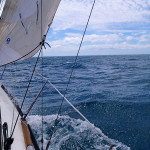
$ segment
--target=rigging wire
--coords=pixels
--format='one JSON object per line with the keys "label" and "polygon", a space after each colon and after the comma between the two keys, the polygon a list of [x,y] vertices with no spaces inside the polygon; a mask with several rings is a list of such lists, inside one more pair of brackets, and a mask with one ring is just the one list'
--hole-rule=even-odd
{"label": "rigging wire", "polygon": [[[30,85],[32,79],[34,74],[35,70],[36,67],[41,53],[41,48],[38,55],[38,56],[35,63],[34,68],[32,72],[32,74],[28,83],[24,97],[22,101],[20,109],[22,109],[23,105],[27,95]],[[10,138],[12,138],[14,131],[18,121],[19,117],[19,113],[18,111],[18,115],[15,122],[14,127],[11,134]]]}
{"label": "rigging wire", "polygon": [[26,118],[34,105],[40,95],[44,88],[47,83],[47,80],[43,85],[41,89],[39,91],[37,95],[31,104],[28,110],[27,109],[27,113],[24,115],[23,119],[27,119]]}
{"label": "rigging wire", "polygon": [[79,48],[77,52],[77,55],[76,55],[74,63],[69,77],[66,87],[64,94],[64,96],[62,100],[59,108],[57,114],[57,116],[54,123],[53,131],[50,137],[46,147],[46,150],[48,150],[49,147],[51,142],[52,137],[55,131],[56,126],[58,121],[59,115],[61,113],[62,105],[63,107],[64,98],[67,92],[69,84],[70,84],[71,79],[74,69],[76,65],[80,50],[84,39],[87,28],[92,14],[94,6],[95,6],[95,1],[97,0],[94,0],[93,3],[89,16],[87,21],[86,26],[84,30],[84,32],[80,43]]}
{"label": "rigging wire", "polygon": [[[42,125],[41,130],[42,137],[41,138],[41,150],[43,150],[44,139],[43,136],[43,114],[44,116],[43,111],[43,90],[42,88],[42,92],[41,95],[42,93],[41,107],[41,117],[42,115],[41,121]],[[41,41],[46,40],[44,39],[43,38],[43,1],[41,0]],[[41,57],[42,65],[41,63],[42,69],[42,76],[43,74],[43,48],[44,42],[42,46],[41,44]],[[42,87],[43,85],[43,76],[42,78]]]}
{"label": "rigging wire", "polygon": [[[20,97],[23,97],[23,93],[21,92],[21,88],[19,83],[18,82],[18,81],[16,82],[19,84],[16,85],[19,90],[18,91],[20,95]],[[30,94],[33,100],[35,98],[33,94],[30,90],[29,88],[28,93]],[[13,74],[10,68],[9,70],[10,74],[12,78],[13,81]],[[31,67],[27,65],[29,69]],[[30,62],[30,64],[31,64],[31,63]]]}
{"label": "rigging wire", "polygon": [[[16,87],[17,85],[16,82],[17,84],[16,79],[18,78],[16,78],[17,64],[15,62],[14,66],[15,64],[15,80],[14,91],[13,89],[14,93],[14,98],[16,98]],[[12,132],[14,120],[14,115],[15,107],[13,107],[13,113],[11,126],[10,135]]]}
{"label": "rigging wire", "polygon": [[[43,108],[44,110],[43,105],[43,91],[42,89],[41,95],[42,95],[41,106],[41,110],[42,120],[41,119],[42,123],[41,134],[42,132],[41,143],[42,143],[41,150],[43,150],[43,145],[44,141],[43,134],[44,130],[43,132],[43,118],[44,120],[43,115],[44,115]],[[41,63],[42,67],[42,76],[43,74],[43,48],[42,51],[41,55],[42,61],[41,59],[42,63],[42,65]],[[43,85],[43,77],[42,79],[42,87]]]}
{"label": "rigging wire", "polygon": [[[55,87],[49,79],[43,76],[44,79],[52,86],[63,99],[77,112],[90,126],[102,136],[105,141],[109,144],[110,144],[111,147],[113,144],[107,136],[103,134],[101,130],[99,130],[91,123],[90,122],[77,108],[73,106],[67,98]],[[36,71],[35,70],[35,74],[36,74],[42,77],[42,75]]]}
{"label": "rigging wire", "polygon": [[[28,55],[34,51],[40,46],[41,46],[41,48],[39,54],[37,58],[37,60],[34,67],[31,77],[28,83],[28,84],[24,97],[22,101],[20,109],[21,108],[22,109],[24,102],[26,98],[26,96],[28,92],[31,81],[36,67],[37,63],[39,59],[40,54],[42,50],[42,46],[44,46],[45,39],[44,38],[45,37],[47,36],[44,36],[43,38],[37,47],[31,51],[27,54],[20,58],[12,62],[11,63],[15,62]],[[10,136],[11,139],[15,130],[15,128],[17,124],[19,117],[19,112],[15,122],[12,132]],[[42,30],[42,6],[41,8],[41,28]],[[42,37],[42,33],[43,35],[42,31],[41,29],[41,39]],[[46,31],[48,31],[50,26],[48,26],[48,30]],[[41,1],[41,6],[42,4],[42,0]],[[43,137],[43,133],[42,134],[42,139]],[[43,128],[42,131],[43,132]]]}
{"label": "rigging wire", "polygon": [[1,76],[0,80],[2,80],[4,73],[6,69],[6,65],[5,65],[2,73]]}

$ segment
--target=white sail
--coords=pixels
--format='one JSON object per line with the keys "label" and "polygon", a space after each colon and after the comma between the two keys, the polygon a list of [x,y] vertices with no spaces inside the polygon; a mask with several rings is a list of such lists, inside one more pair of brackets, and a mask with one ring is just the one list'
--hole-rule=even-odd
{"label": "white sail", "polygon": [[[8,64],[15,61],[23,60],[32,56],[40,49],[41,37],[41,0],[6,0],[5,6],[4,6],[3,10],[1,9],[2,13],[0,21],[0,66]],[[42,0],[42,28],[43,28],[42,32],[42,36],[46,35],[50,24],[51,24],[54,16],[58,7],[60,0]],[[2,3],[3,0],[0,2]]]}

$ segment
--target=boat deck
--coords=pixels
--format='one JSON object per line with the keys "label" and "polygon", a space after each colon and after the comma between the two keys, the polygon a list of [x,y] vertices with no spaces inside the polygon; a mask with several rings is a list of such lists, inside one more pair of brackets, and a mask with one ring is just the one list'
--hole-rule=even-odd
{"label": "boat deck", "polygon": [[[0,87],[0,103],[1,113],[2,125],[5,122],[7,122],[8,126],[8,136],[10,136],[11,129],[12,123],[12,119],[13,121],[14,119],[13,125],[14,125],[14,123],[17,117],[18,113],[17,109],[16,108],[10,99],[10,98],[7,93],[3,90],[1,86]],[[14,138],[14,141],[12,145],[11,146],[11,150],[26,150],[26,148],[23,134],[22,129],[20,118],[20,116],[16,126],[14,133],[12,138]],[[14,114],[14,118],[13,120],[13,113]]]}

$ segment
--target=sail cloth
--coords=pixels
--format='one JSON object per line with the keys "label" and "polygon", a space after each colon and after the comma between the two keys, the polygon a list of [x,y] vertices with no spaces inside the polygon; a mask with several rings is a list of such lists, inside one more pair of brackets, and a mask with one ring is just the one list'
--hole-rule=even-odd
{"label": "sail cloth", "polygon": [[[3,10],[2,13],[0,21],[0,66],[8,64],[17,61],[26,59],[34,55],[40,48],[40,43],[42,42],[42,38],[40,37],[44,37],[47,33],[48,29],[52,22],[57,9],[60,2],[60,0],[42,0],[42,13],[41,12],[41,0],[6,0],[6,2]],[[41,20],[42,22],[42,33],[41,30]]]}
{"label": "sail cloth", "polygon": [[1,17],[1,16],[3,9],[5,5],[6,0],[0,0],[0,19]]}

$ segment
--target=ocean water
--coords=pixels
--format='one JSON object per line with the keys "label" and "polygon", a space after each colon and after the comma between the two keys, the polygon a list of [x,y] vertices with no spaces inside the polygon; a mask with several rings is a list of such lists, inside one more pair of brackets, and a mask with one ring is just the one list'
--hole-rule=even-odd
{"label": "ocean water", "polygon": [[[76,66],[67,92],[66,97],[77,109],[83,113],[90,122],[95,125],[96,129],[103,132],[111,142],[118,146],[114,149],[121,150],[150,150],[150,55],[127,55],[125,56],[80,56]],[[109,147],[106,141],[100,136],[98,132],[93,129],[65,102],[64,102],[57,126],[50,145],[50,150],[109,150]],[[33,129],[36,138],[41,147],[41,129],[42,97],[44,102],[43,106],[44,110],[43,112],[44,116],[44,147],[46,145],[51,133],[56,115],[62,99],[60,95],[48,84],[47,84],[43,92],[38,99],[28,117],[28,121]],[[33,69],[36,58],[31,58],[31,59],[18,63],[7,66],[2,82],[5,86],[20,104],[23,98],[30,77]],[[63,94],[65,89],[75,57],[44,57],[39,60],[36,71],[47,77]],[[32,81],[30,89],[23,107],[23,112],[25,113],[45,81],[39,76],[35,74]],[[41,63],[43,60],[43,68]],[[1,68],[1,73],[4,68]]]}

